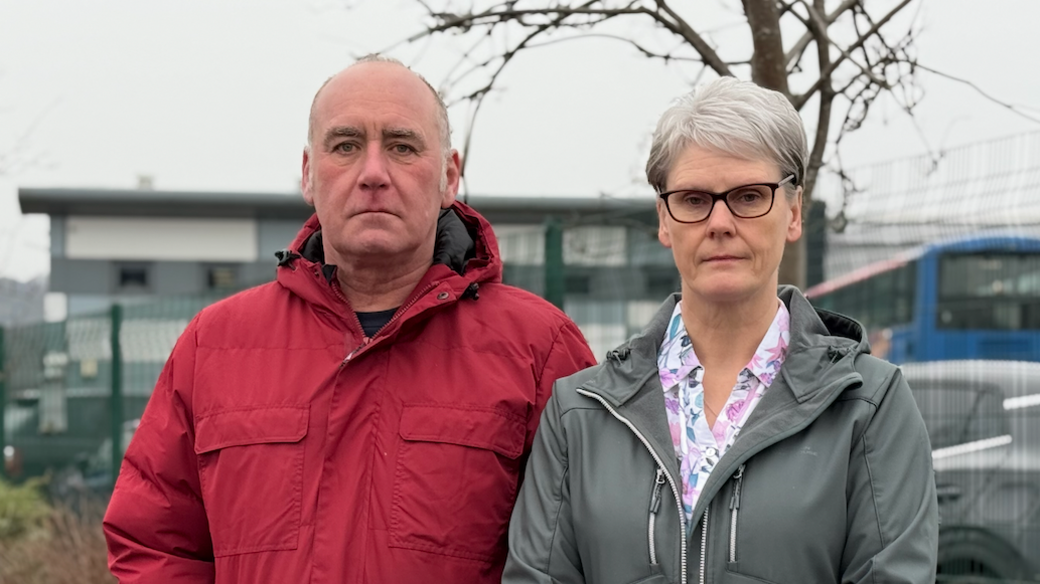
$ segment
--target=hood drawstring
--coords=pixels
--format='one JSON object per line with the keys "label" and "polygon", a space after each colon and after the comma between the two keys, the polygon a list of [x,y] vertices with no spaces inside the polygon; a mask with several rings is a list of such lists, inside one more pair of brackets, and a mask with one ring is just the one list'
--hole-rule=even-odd
{"label": "hood drawstring", "polygon": [[303,257],[299,254],[291,251],[287,249],[283,249],[275,252],[274,254],[277,259],[277,266],[280,267],[287,266],[294,269],[293,262],[297,259]]}
{"label": "hood drawstring", "polygon": [[615,350],[608,351],[606,357],[609,360],[614,360],[620,365],[622,361],[628,358],[632,350],[627,346],[625,346]]}
{"label": "hood drawstring", "polygon": [[835,363],[842,359],[845,355],[846,351],[832,347],[828,347],[827,352],[827,356],[829,360],[833,363]]}
{"label": "hood drawstring", "polygon": [[479,291],[478,293],[479,285],[477,282],[470,283],[461,296],[461,299],[473,298],[471,299],[475,300],[479,300]]}

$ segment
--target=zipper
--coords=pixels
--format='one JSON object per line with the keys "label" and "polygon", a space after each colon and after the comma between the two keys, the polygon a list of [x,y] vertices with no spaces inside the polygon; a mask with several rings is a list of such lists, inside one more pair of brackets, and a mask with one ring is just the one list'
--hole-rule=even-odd
{"label": "zipper", "polygon": [[[398,308],[392,318],[370,337],[364,336],[364,332],[359,319],[353,309],[351,312],[358,329],[362,331],[363,337],[361,344],[351,351],[348,354],[340,364],[341,368],[347,364],[356,354],[364,348],[383,330],[391,324],[398,320],[403,314],[415,304],[431,290],[437,286],[437,283],[431,283],[419,293],[413,296],[411,300],[404,305]],[[334,285],[333,288],[337,296],[349,307],[349,303],[343,294],[338,285]]]}
{"label": "zipper", "polygon": [[[353,318],[354,322],[362,333],[362,343],[357,347],[348,353],[345,359],[341,362],[340,367],[342,368],[355,354],[369,343],[370,338],[365,335],[363,327],[355,311],[352,308],[349,312]],[[350,304],[337,283],[329,283],[333,291],[335,296],[345,304],[350,309]]]}
{"label": "zipper", "polygon": [[705,509],[702,524],[701,546],[700,561],[700,584],[706,584],[706,558],[707,540],[709,520],[709,513],[710,503]]}
{"label": "zipper", "polygon": [[[616,418],[630,429],[644,445],[656,462],[659,470],[664,468],[663,461],[650,445],[648,441],[630,421],[621,415],[602,397],[581,387],[575,389],[579,394],[596,400]],[[685,514],[682,507],[681,495],[671,475],[666,472],[664,474],[669,484],[673,494],[680,521],[681,563],[681,577],[680,584],[687,584],[687,566],[686,555],[687,543]]]}
{"label": "zipper", "polygon": [[730,503],[731,515],[729,559],[730,563],[736,562],[737,521],[740,502],[740,496],[743,477],[746,464],[741,464],[737,472],[734,476],[735,483]]}
{"label": "zipper", "polygon": [[652,493],[649,513],[648,528],[648,535],[650,558],[651,565],[658,565],[656,553],[655,538],[655,525],[656,515],[660,507],[661,497],[661,488],[665,484],[664,469],[658,468],[656,472],[655,482]]}

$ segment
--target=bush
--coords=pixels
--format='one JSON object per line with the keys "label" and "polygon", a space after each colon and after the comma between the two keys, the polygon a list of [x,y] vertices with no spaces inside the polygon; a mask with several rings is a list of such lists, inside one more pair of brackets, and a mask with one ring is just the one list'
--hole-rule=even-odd
{"label": "bush", "polygon": [[17,539],[30,538],[36,535],[44,526],[44,520],[50,515],[51,510],[45,499],[43,491],[45,480],[41,479],[33,479],[20,486],[16,486],[0,481],[0,543]]}
{"label": "bush", "polygon": [[52,507],[46,503],[41,490],[43,480],[18,487],[0,484],[0,522],[7,536],[0,538],[0,584],[112,584],[116,581],[107,570],[107,550],[101,527],[105,504],[95,498],[84,498],[72,504],[62,503]]}

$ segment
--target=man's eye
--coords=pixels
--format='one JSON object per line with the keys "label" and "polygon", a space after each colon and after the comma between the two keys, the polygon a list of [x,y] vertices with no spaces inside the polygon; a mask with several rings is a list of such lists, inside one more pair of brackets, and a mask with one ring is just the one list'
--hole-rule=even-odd
{"label": "man's eye", "polygon": [[405,144],[398,144],[393,146],[393,150],[399,154],[407,154],[415,152],[415,150],[412,146]]}
{"label": "man's eye", "polygon": [[335,146],[334,149],[335,151],[343,153],[348,153],[356,151],[356,145],[352,143],[346,142],[347,143],[342,143]]}

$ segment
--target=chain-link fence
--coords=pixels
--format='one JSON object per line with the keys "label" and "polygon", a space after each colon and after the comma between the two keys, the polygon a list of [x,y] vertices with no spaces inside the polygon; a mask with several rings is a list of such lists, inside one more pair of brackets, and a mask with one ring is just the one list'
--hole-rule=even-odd
{"label": "chain-link fence", "polygon": [[[976,578],[1040,581],[1036,553],[1040,548],[1040,132],[857,170],[843,176],[823,174],[815,195],[822,204],[807,214],[809,296],[815,304],[849,314],[865,325],[875,353],[903,365],[932,437],[943,524],[939,579]],[[0,334],[0,399],[7,474],[23,477],[55,472],[56,485],[110,488],[114,460],[119,460],[173,344],[192,316],[217,297],[158,298],[60,322],[9,327]],[[670,251],[660,246],[652,204],[640,200],[629,209],[593,216],[565,215],[538,226],[496,226],[507,282],[557,303],[580,326],[598,358],[643,327],[664,298],[681,285]]]}

